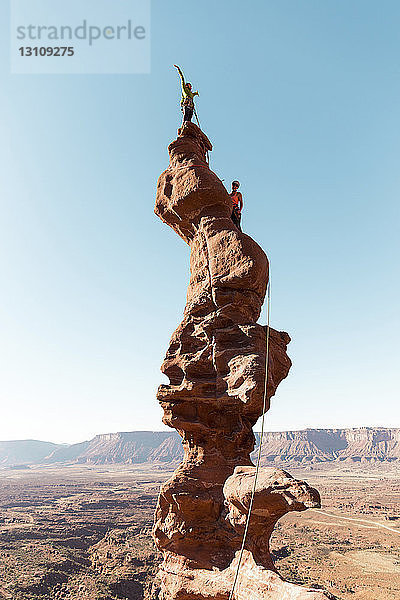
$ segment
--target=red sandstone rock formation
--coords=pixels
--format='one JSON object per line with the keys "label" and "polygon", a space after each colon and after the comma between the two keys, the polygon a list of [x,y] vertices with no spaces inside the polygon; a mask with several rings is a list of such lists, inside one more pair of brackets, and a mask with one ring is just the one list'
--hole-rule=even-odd
{"label": "red sandstone rock formation", "polygon": [[[162,368],[171,383],[159,387],[158,399],[164,411],[164,423],[176,429],[183,439],[184,459],[170,480],[162,486],[155,515],[154,538],[164,557],[161,568],[162,598],[185,600],[208,598],[227,599],[232,586],[243,532],[243,523],[248,505],[248,486],[254,476],[250,455],[255,441],[252,428],[262,413],[266,355],[266,329],[257,323],[265,295],[268,278],[268,260],[262,249],[248,236],[237,229],[230,218],[231,204],[229,196],[221,181],[208,167],[205,153],[213,148],[208,139],[196,125],[187,122],[178,132],[178,138],[169,145],[170,165],[159,178],[155,213],[190,245],[190,278],[183,320],[173,335]],[[319,591],[302,588],[284,582],[275,571],[268,550],[268,541],[276,520],[286,512],[319,505],[319,493],[281,471],[263,473],[258,484],[255,505],[257,511],[252,518],[246,548],[234,597],[238,600],[248,600],[249,594],[254,598],[321,600],[328,597]],[[290,339],[287,333],[271,329],[268,371],[268,402],[282,379],[287,376],[291,363],[285,351]]]}

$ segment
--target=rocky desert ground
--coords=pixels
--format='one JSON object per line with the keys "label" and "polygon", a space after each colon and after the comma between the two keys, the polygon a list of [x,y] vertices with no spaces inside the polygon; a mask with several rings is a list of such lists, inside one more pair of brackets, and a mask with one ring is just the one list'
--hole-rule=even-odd
{"label": "rocky desert ground", "polygon": [[[0,598],[16,600],[92,600],[137,599],[149,596],[157,590],[156,571],[160,558],[153,545],[150,533],[154,509],[160,484],[171,476],[172,469],[161,464],[145,465],[55,465],[1,469],[0,475]],[[272,547],[276,568],[285,578],[298,584],[321,586],[343,600],[400,600],[400,474],[398,466],[389,463],[373,465],[324,463],[290,470],[292,474],[307,481],[322,493],[322,509],[286,515],[278,525],[272,539]]]}

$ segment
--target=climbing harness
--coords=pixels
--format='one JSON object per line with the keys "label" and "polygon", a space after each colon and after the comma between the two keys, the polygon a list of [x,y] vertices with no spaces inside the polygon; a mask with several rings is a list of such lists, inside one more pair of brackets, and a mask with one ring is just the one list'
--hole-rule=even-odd
{"label": "climbing harness", "polygon": [[271,302],[270,285],[270,276],[269,278],[267,288],[267,317],[266,340],[266,351],[265,374],[264,392],[263,401],[263,408],[261,426],[261,431],[258,451],[255,475],[254,484],[252,490],[250,502],[240,552],[234,580],[229,596],[229,600],[232,600],[235,588],[238,580],[240,568],[245,547],[254,500],[260,465],[264,431],[265,415],[267,404],[268,372],[269,348],[270,326],[270,306]]}

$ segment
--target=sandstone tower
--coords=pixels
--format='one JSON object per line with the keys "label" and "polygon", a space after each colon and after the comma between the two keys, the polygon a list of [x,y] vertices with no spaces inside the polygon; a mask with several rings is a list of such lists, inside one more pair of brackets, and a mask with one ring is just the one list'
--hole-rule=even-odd
{"label": "sandstone tower", "polygon": [[[255,441],[252,429],[263,411],[266,353],[266,329],[258,323],[268,280],[268,259],[258,244],[250,237],[237,229],[231,219],[231,200],[223,184],[208,166],[205,153],[213,149],[206,135],[193,123],[187,122],[178,131],[178,138],[169,145],[170,164],[158,180],[155,213],[190,245],[190,278],[183,320],[172,336],[162,368],[171,383],[159,386],[158,399],[164,411],[163,422],[178,431],[183,441],[184,459],[170,480],[162,486],[155,515],[154,539],[164,558],[160,571],[162,600],[228,599],[234,580],[255,473],[250,457]],[[260,599],[283,600],[322,600],[331,597],[320,591],[303,588],[283,581],[274,568],[269,551],[269,539],[276,521],[286,512],[320,506],[319,492],[282,471],[262,469],[258,481],[246,545],[233,597],[239,600]],[[290,369],[291,362],[286,353],[289,334],[271,329],[268,368],[268,401]]]}

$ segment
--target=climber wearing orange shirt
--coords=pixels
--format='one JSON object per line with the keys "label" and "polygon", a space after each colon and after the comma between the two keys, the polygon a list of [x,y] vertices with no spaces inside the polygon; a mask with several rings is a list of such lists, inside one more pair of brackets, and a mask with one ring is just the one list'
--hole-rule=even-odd
{"label": "climber wearing orange shirt", "polygon": [[240,184],[236,179],[232,183],[232,190],[230,195],[232,202],[232,212],[231,216],[232,220],[240,232],[241,230],[241,212],[243,208],[243,200],[241,192],[238,191]]}

